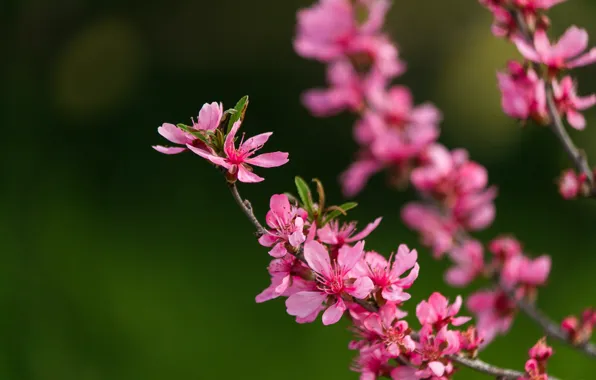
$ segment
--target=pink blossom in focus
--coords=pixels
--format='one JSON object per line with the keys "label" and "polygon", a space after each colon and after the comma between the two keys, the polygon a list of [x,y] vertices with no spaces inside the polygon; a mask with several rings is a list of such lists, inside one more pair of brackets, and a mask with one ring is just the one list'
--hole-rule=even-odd
{"label": "pink blossom in focus", "polygon": [[286,243],[290,244],[293,248],[297,249],[306,239],[304,232],[304,224],[307,217],[306,211],[291,205],[286,194],[276,194],[271,197],[270,202],[270,209],[266,216],[266,221],[271,230],[269,230],[259,238],[259,243],[266,247],[274,247],[269,252],[271,256],[279,258],[287,254]]}
{"label": "pink blossom in focus", "polygon": [[[177,147],[153,146],[154,149],[161,153],[168,154],[177,154],[187,150],[186,145],[190,144],[202,149],[209,150],[200,140],[189,133],[183,131],[173,124],[165,123],[158,129],[158,133],[171,142],[183,146]],[[214,102],[210,104],[205,103],[200,110],[197,121],[193,120],[193,124],[191,128],[197,131],[214,131],[219,126],[223,113],[223,104]]]}
{"label": "pink blossom in focus", "polygon": [[304,280],[299,276],[303,274],[307,274],[310,270],[301,262],[292,255],[286,255],[284,257],[272,260],[268,267],[268,271],[271,277],[271,285],[260,293],[256,298],[256,303],[262,303],[281,296],[288,296],[304,288],[307,288],[311,285],[303,284]]}
{"label": "pink blossom in focus", "polygon": [[435,336],[431,325],[424,325],[419,333],[419,344],[418,351],[425,362],[425,368],[419,370],[416,374],[419,378],[424,379],[434,375],[440,378],[444,375],[448,368],[442,361],[438,360],[446,355],[451,355],[456,353],[460,350],[460,346],[458,334],[454,331],[448,330],[446,325],[442,327]]}
{"label": "pink blossom in focus", "polygon": [[396,357],[403,353],[408,353],[413,351],[416,347],[415,343],[409,334],[410,330],[407,322],[403,320],[399,320],[399,311],[394,303],[388,303],[379,309],[378,314],[371,314],[363,323],[365,328],[370,331],[375,333],[380,341],[384,344],[387,351],[392,357]]}
{"label": "pink blossom in focus", "polygon": [[406,205],[402,210],[401,216],[405,223],[408,227],[418,231],[421,235],[423,244],[431,247],[435,258],[439,258],[453,246],[453,238],[456,228],[453,222],[447,219],[436,211],[433,207],[419,203],[413,202]]}
{"label": "pink blossom in focus", "polygon": [[434,329],[438,330],[447,325],[450,324],[457,326],[463,325],[471,319],[470,317],[456,317],[462,305],[462,300],[461,296],[457,296],[455,302],[451,305],[449,305],[448,300],[441,294],[437,292],[434,292],[427,301],[424,300],[419,303],[416,308],[416,315],[419,321],[423,325],[431,325]]}
{"label": "pink blossom in focus", "polygon": [[272,134],[271,132],[257,135],[244,141],[242,139],[237,149],[234,141],[242,120],[238,120],[233,126],[230,132],[226,137],[224,145],[224,151],[225,157],[219,156],[212,152],[201,149],[187,143],[187,148],[216,165],[224,167],[230,175],[242,182],[251,183],[260,182],[265,179],[253,173],[251,165],[268,168],[281,166],[288,162],[288,153],[280,152],[266,153],[253,157],[256,151],[261,149]]}
{"label": "pink blossom in focus", "polygon": [[356,222],[344,223],[340,228],[338,220],[333,220],[327,223],[324,227],[317,230],[317,235],[320,242],[333,246],[340,247],[346,244],[350,244],[361,240],[365,238],[380,224],[382,217],[379,217],[365,227],[363,230],[356,234],[354,234],[356,229]]}
{"label": "pink blossom in focus", "polygon": [[353,247],[346,245],[339,249],[337,260],[332,263],[327,249],[317,241],[307,241],[304,246],[304,256],[309,266],[317,275],[317,290],[301,292],[291,295],[286,301],[287,310],[290,315],[301,317],[306,317],[319,310],[323,302],[327,302],[327,308],[323,315],[323,324],[327,325],[337,323],[347,308],[343,297],[350,296],[360,299],[368,297],[374,286],[370,278],[366,277],[353,278],[349,272],[363,257],[364,253],[363,249],[364,243],[360,242]]}
{"label": "pink blossom in focus", "polygon": [[461,287],[469,285],[475,278],[482,274],[484,270],[483,247],[481,243],[475,240],[466,240],[465,242],[452,248],[448,254],[455,265],[445,272],[445,279],[448,284],[452,286]]}
{"label": "pink blossom in focus", "polygon": [[530,69],[525,69],[522,65],[515,61],[508,62],[508,73],[498,72],[497,77],[502,96],[501,100],[503,111],[510,117],[523,120],[530,118],[530,117],[540,122],[547,118],[546,97],[544,80],[540,79],[534,70]]}
{"label": "pink blossom in focus", "polygon": [[588,53],[582,54],[588,46],[588,32],[585,30],[572,25],[564,34],[556,44],[551,45],[545,30],[539,29],[535,32],[534,37],[533,46],[529,44],[519,36],[513,40],[521,54],[527,59],[537,63],[542,63],[548,66],[552,70],[569,69],[588,65],[596,62],[596,48],[591,49]]}
{"label": "pink blossom in focus", "polygon": [[[410,299],[410,295],[403,290],[410,288],[418,276],[419,270],[419,266],[417,262],[417,250],[410,250],[403,244],[398,247],[398,251],[393,257],[388,260],[381,255],[375,252],[367,252],[363,261],[354,268],[354,272],[363,276],[367,276],[372,280],[374,284],[381,292],[381,296],[387,301],[400,303]],[[408,275],[401,277],[408,271],[410,271]]]}
{"label": "pink blossom in focus", "polygon": [[498,335],[506,333],[510,329],[516,309],[514,303],[510,301],[507,295],[501,291],[493,291],[486,290],[484,291],[478,291],[469,296],[466,303],[467,308],[476,316],[476,325],[479,335],[484,338],[483,346],[489,343]]}
{"label": "pink blossom in focus", "polygon": [[552,85],[555,102],[561,115],[566,115],[567,120],[572,127],[579,130],[583,130],[586,125],[586,121],[583,115],[579,112],[588,109],[596,104],[596,93],[585,97],[579,97],[576,93],[576,88],[570,76],[565,76],[559,84],[556,79],[552,81]]}

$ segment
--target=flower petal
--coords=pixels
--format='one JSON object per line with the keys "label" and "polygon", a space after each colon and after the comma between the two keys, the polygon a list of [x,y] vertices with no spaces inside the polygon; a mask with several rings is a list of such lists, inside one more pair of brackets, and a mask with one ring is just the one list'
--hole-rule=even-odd
{"label": "flower petal", "polygon": [[311,291],[304,291],[291,295],[286,301],[286,305],[288,314],[295,316],[304,318],[308,316],[318,309],[327,297],[327,295],[323,293]]}
{"label": "flower petal", "polygon": [[176,147],[156,146],[152,146],[152,148],[161,153],[170,155],[177,154],[178,154],[187,150],[186,148],[182,147]]}
{"label": "flower petal", "polygon": [[238,175],[238,180],[245,183],[255,183],[260,182],[264,180],[265,179],[255,174],[251,171],[246,168],[245,165],[240,165],[238,166],[238,170],[237,177]]}
{"label": "flower petal", "polygon": [[337,298],[336,303],[327,308],[322,317],[322,321],[324,325],[330,325],[338,322],[341,318],[343,314],[346,309],[346,305],[341,298]]}
{"label": "flower petal", "polygon": [[305,243],[304,248],[304,255],[307,262],[311,269],[327,278],[331,277],[331,266],[329,254],[326,249],[322,244],[318,242],[313,240]]}
{"label": "flower petal", "polygon": [[353,236],[348,239],[346,239],[346,242],[349,243],[361,240],[368,236],[380,223],[382,219],[382,217],[378,217],[376,220],[366,226],[361,232]]}
{"label": "flower petal", "polygon": [[340,248],[337,259],[338,264],[347,272],[351,269],[363,258],[364,254],[364,242],[360,241],[353,247],[348,246],[350,245],[345,245]]}
{"label": "flower petal", "polygon": [[251,158],[245,159],[245,163],[252,165],[267,168],[278,167],[286,164],[289,160],[287,152],[273,152],[269,153],[265,153]]}

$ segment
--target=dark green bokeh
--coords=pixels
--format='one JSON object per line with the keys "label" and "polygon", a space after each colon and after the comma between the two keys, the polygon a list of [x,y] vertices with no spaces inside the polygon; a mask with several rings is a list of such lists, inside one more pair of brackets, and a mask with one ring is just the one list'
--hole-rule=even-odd
{"label": "dark green bokeh", "polygon": [[[164,142],[155,130],[162,121],[187,122],[206,101],[220,100],[230,107],[241,95],[250,94],[251,102],[244,128],[248,134],[274,130],[269,149],[290,151],[292,161],[283,169],[262,170],[266,182],[241,188],[262,218],[271,194],[291,190],[294,174],[323,179],[331,201],[342,202],[336,179],[354,155],[350,116],[320,119],[310,117],[299,103],[300,92],[325,83],[323,66],[296,57],[291,46],[296,10],[311,3],[303,0],[134,1],[4,0],[0,5],[1,118],[5,143],[2,151],[0,305],[0,378],[13,380],[182,379],[303,379],[356,378],[348,369],[353,352],[348,352],[346,324],[324,328],[320,322],[299,326],[286,313],[282,300],[256,305],[253,297],[267,285],[267,252],[256,243],[251,228],[232,201],[218,172],[192,154],[170,157],[157,154],[149,145]],[[568,163],[548,130],[520,129],[501,114],[494,74],[515,51],[489,34],[490,15],[472,0],[428,1],[396,1],[389,17],[388,30],[398,41],[411,70],[400,80],[413,88],[417,101],[432,100],[443,110],[445,119],[441,141],[452,147],[463,146],[490,170],[491,182],[499,185],[497,221],[479,236],[486,240],[500,233],[515,233],[532,253],[551,253],[554,263],[550,284],[541,292],[540,305],[557,320],[596,301],[594,286],[596,209],[592,201],[564,202],[557,194],[553,180]],[[390,192],[379,175],[357,199],[361,205],[352,215],[364,223],[382,214],[384,221],[366,245],[388,254],[403,242],[419,249],[417,238],[400,223],[399,209],[413,194]],[[542,335],[537,327],[521,316],[508,337],[497,340],[482,356],[489,362],[522,369],[528,348]],[[596,37],[596,6],[592,0],[575,0],[552,11],[557,33],[573,22],[586,28]],[[556,343],[556,353],[551,372],[567,379],[592,379],[596,368],[594,362]],[[446,289],[441,276],[447,264],[431,261],[427,250],[421,249],[421,272],[409,308],[436,289]],[[588,130],[572,135],[596,160],[596,120],[590,110]],[[579,69],[581,94],[596,89],[595,68]],[[480,377],[467,371],[457,378],[472,379]],[[453,297],[457,289],[444,290]]]}

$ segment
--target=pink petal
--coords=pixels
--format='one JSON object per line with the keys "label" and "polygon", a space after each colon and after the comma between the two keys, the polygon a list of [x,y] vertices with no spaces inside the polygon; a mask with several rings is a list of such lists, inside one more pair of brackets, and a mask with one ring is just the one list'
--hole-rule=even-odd
{"label": "pink petal", "polygon": [[279,239],[275,236],[268,233],[264,233],[258,240],[259,244],[260,244],[265,247],[270,247],[277,243]]}
{"label": "pink petal", "polygon": [[428,367],[430,368],[434,375],[440,377],[444,374],[445,368],[444,364],[440,363],[442,362],[434,361],[433,361],[428,363]]}
{"label": "pink petal", "polygon": [[363,299],[367,297],[371,292],[374,288],[374,285],[372,281],[369,277],[360,277],[354,282],[353,287],[354,289],[348,292],[352,296],[359,299]]}
{"label": "pink petal", "polygon": [[391,285],[382,289],[382,297],[388,301],[401,303],[406,301],[410,299],[411,295],[407,293],[403,292],[402,287]]}
{"label": "pink petal", "polygon": [[350,243],[361,240],[368,236],[380,223],[383,217],[379,217],[374,221],[366,226],[361,232],[357,234],[346,240],[347,243]]}
{"label": "pink petal", "polygon": [[161,153],[170,155],[177,154],[178,154],[187,150],[186,148],[182,147],[174,147],[156,146],[152,146],[152,148]]}
{"label": "pink petal", "polygon": [[350,245],[345,245],[340,248],[337,259],[338,264],[343,267],[346,272],[353,268],[364,256],[364,242],[362,241],[358,243],[353,247],[348,246]]}
{"label": "pink petal", "polygon": [[288,314],[299,317],[304,318],[310,315],[317,310],[318,310],[327,297],[326,294],[312,291],[304,291],[291,295],[286,301],[286,305]]}
{"label": "pink petal", "polygon": [[282,241],[278,243],[269,251],[269,253],[272,257],[279,258],[284,257],[288,252],[283,241]]}
{"label": "pink petal", "polygon": [[234,141],[236,134],[242,123],[242,122],[243,121],[239,120],[234,123],[232,128],[229,133],[226,137],[224,144],[224,151],[226,152],[227,156],[231,156],[232,154],[235,150]]}
{"label": "pink petal", "polygon": [[450,306],[448,312],[446,313],[450,316],[453,316],[457,314],[459,312],[462,305],[462,298],[459,294],[456,298],[454,303]]}
{"label": "pink petal", "polygon": [[262,167],[268,168],[277,167],[281,166],[285,164],[289,161],[288,157],[288,153],[284,152],[274,152],[262,154],[252,158],[246,159],[245,162],[252,165]]}
{"label": "pink petal", "polygon": [[573,103],[575,107],[579,110],[585,110],[595,105],[596,103],[596,95],[594,94],[584,97],[577,97],[574,101]]}
{"label": "pink petal", "polygon": [[331,269],[330,258],[326,248],[322,244],[318,242],[313,240],[305,243],[304,248],[304,255],[306,260],[308,264],[311,269],[327,278],[331,278]]}
{"label": "pink petal", "polygon": [[239,165],[238,168],[238,172],[237,176],[239,181],[241,182],[248,183],[256,183],[260,182],[264,180],[265,179],[255,174],[251,171],[247,169],[244,165]]}
{"label": "pink petal", "polygon": [[[534,47],[536,52],[540,55],[542,59],[544,59],[551,56],[555,50],[551,48],[551,45],[545,30],[539,29],[535,32],[534,39]],[[527,57],[525,58],[532,59]]]}
{"label": "pink petal", "polygon": [[451,323],[454,326],[460,326],[466,323],[472,319],[471,317],[462,317],[464,316],[460,317],[452,318]]}
{"label": "pink petal", "polygon": [[210,152],[200,148],[194,146],[189,144],[187,144],[187,148],[191,150],[194,153],[208,160],[214,164],[217,165],[222,166],[228,170],[231,166],[226,160],[225,158],[217,156]]}
{"label": "pink petal", "polygon": [[304,234],[302,230],[297,230],[299,231],[296,231],[290,235],[288,240],[291,245],[296,248],[306,240],[306,236]]}
{"label": "pink petal", "polygon": [[324,227],[318,230],[317,231],[317,235],[319,239],[322,243],[333,245],[338,244],[337,235],[332,229],[330,223],[327,223]]}
{"label": "pink petal", "polygon": [[568,110],[567,113],[567,120],[572,127],[576,129],[581,130],[585,129],[586,123],[584,116],[580,113],[574,110]]}
{"label": "pink petal", "polygon": [[272,134],[272,132],[266,132],[268,133],[263,133],[255,136],[248,139],[243,143],[239,149],[245,152],[258,149],[262,147],[267,141]]}
{"label": "pink petal", "polygon": [[324,325],[329,325],[337,323],[341,318],[343,314],[346,309],[346,305],[341,298],[337,298],[337,302],[329,307],[327,309],[324,313],[322,317],[322,321]]}
{"label": "pink petal", "polygon": [[203,130],[207,130],[212,131],[216,129],[219,125],[223,114],[223,105],[220,103],[214,102],[210,104],[206,103],[202,106],[198,116],[197,125],[198,129]]}
{"label": "pink petal", "polygon": [[401,244],[398,248],[397,254],[395,256],[393,265],[391,271],[391,277],[397,280],[398,277],[402,275],[406,271],[416,265],[417,257],[417,251],[415,250],[410,251],[405,244]]}
{"label": "pink petal", "polygon": [[411,287],[413,283],[417,278],[419,274],[419,270],[420,268],[418,264],[416,263],[413,268],[407,276],[403,278],[396,281],[396,284],[403,288],[407,289],[407,288]]}
{"label": "pink petal", "polygon": [[174,125],[169,123],[165,123],[160,127],[158,129],[158,133],[171,142],[183,145],[191,142],[192,140],[187,134]]}
{"label": "pink petal", "polygon": [[383,325],[381,319],[378,314],[371,313],[363,322],[365,328],[380,335],[383,335],[384,331],[383,330]]}
{"label": "pink petal", "polygon": [[571,26],[559,40],[553,48],[552,51],[553,56],[556,57],[567,59],[575,57],[586,49],[588,42],[588,34],[586,30],[579,28],[575,26]]}
{"label": "pink petal", "polygon": [[596,48],[592,48],[589,52],[573,60],[568,62],[567,67],[570,68],[575,68],[585,66],[592,64],[596,61]]}
{"label": "pink petal", "polygon": [[536,50],[521,38],[513,38],[513,41],[520,52],[525,58],[535,62],[540,62],[540,58]]}

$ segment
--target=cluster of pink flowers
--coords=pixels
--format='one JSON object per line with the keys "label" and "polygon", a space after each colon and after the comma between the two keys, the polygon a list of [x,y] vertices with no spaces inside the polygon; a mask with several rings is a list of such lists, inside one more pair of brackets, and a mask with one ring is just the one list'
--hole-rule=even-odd
{"label": "cluster of pink flowers", "polygon": [[553,349],[545,343],[547,339],[543,338],[536,343],[529,351],[529,355],[530,359],[526,362],[525,367],[526,375],[518,379],[520,380],[548,380],[549,378],[547,372],[547,364],[548,360],[553,354]]}
{"label": "cluster of pink flowers", "polygon": [[[550,24],[549,17],[544,13],[555,5],[566,0],[481,0],[480,2],[494,14],[493,32],[495,36],[504,38],[515,44],[525,61],[509,61],[506,71],[497,73],[498,82],[502,95],[502,108],[507,115],[523,122],[532,120],[539,125],[547,125],[553,123],[553,111],[566,120],[570,126],[578,130],[583,130],[586,126],[586,120],[581,112],[593,107],[596,103],[596,94],[581,96],[577,94],[577,85],[571,76],[565,74],[568,70],[596,63],[596,47],[585,52],[588,46],[588,33],[583,29],[571,26],[556,43],[551,43],[547,34]],[[570,171],[566,171],[560,183],[560,192],[565,199],[575,198],[580,192],[581,185],[586,179],[575,175]],[[548,97],[552,97],[552,109],[549,109]],[[521,20],[513,18],[517,12]]]}
{"label": "cluster of pink flowers", "polygon": [[[237,133],[242,123],[242,118],[238,118],[231,126],[227,132],[225,132],[228,113],[224,113],[222,104],[214,102],[210,104],[204,104],[200,111],[196,121],[192,120],[192,126],[181,124],[176,125],[167,123],[158,128],[158,133],[170,142],[180,145],[175,147],[153,146],[156,151],[166,154],[176,154],[189,150],[226,171],[228,181],[233,182],[237,181],[251,183],[260,182],[265,179],[253,173],[252,166],[268,168],[282,166],[288,162],[288,153],[282,152],[265,153],[255,156],[256,151],[260,150],[273,133],[263,133],[248,139],[244,142],[244,134],[237,148],[236,146]],[[237,113],[244,112],[241,110],[233,110]]]}
{"label": "cluster of pink flowers", "polygon": [[[419,232],[424,245],[430,247],[436,259],[446,256],[455,264],[445,274],[446,281],[453,286],[466,286],[479,277],[491,278],[498,274],[501,282],[496,289],[482,290],[470,296],[467,303],[469,309],[478,317],[478,333],[487,345],[497,334],[506,332],[511,324],[516,307],[507,292],[515,293],[518,298],[534,296],[536,287],[545,284],[550,268],[550,259],[544,256],[533,260],[522,254],[521,249],[510,251],[508,256],[501,256],[501,249],[491,250],[496,256],[485,263],[482,243],[470,237],[469,232],[481,230],[489,226],[495,218],[494,200],[497,194],[496,188],[488,185],[488,174],[485,167],[469,159],[467,152],[463,149],[449,150],[436,141],[439,135],[440,111],[429,102],[415,107],[409,88],[391,84],[391,80],[404,72],[405,65],[399,60],[396,47],[391,57],[394,65],[402,68],[391,73],[378,71],[379,61],[390,57],[371,53],[363,63],[359,50],[333,48],[334,54],[305,54],[304,49],[297,49],[298,53],[308,58],[315,58],[329,65],[329,88],[308,91],[304,96],[305,104],[315,115],[330,115],[342,110],[357,112],[360,117],[354,125],[354,135],[361,148],[357,159],[341,177],[345,195],[353,195],[362,190],[370,176],[381,169],[388,169],[393,184],[402,185],[409,182],[419,193],[421,201],[408,204],[402,209],[402,217],[406,225]],[[359,39],[379,39],[387,42],[388,38],[381,32],[380,13],[373,12],[385,1],[360,1],[337,0],[323,1],[299,14],[296,44],[311,46],[354,46]],[[516,85],[510,83],[513,79],[503,76],[502,81],[506,86],[523,87],[527,93],[534,93],[539,78],[519,65],[511,63],[510,69],[515,75]],[[336,29],[312,29],[322,14],[333,24],[351,25],[349,33],[336,33]],[[375,28],[362,28],[355,19],[349,20],[359,5],[374,19]],[[539,95],[542,99],[527,106],[527,115],[544,118],[546,114],[542,110],[545,96]],[[330,4],[351,10],[338,14]],[[513,239],[499,239],[492,245],[507,244],[499,242]],[[494,1],[491,6],[498,7]]]}

